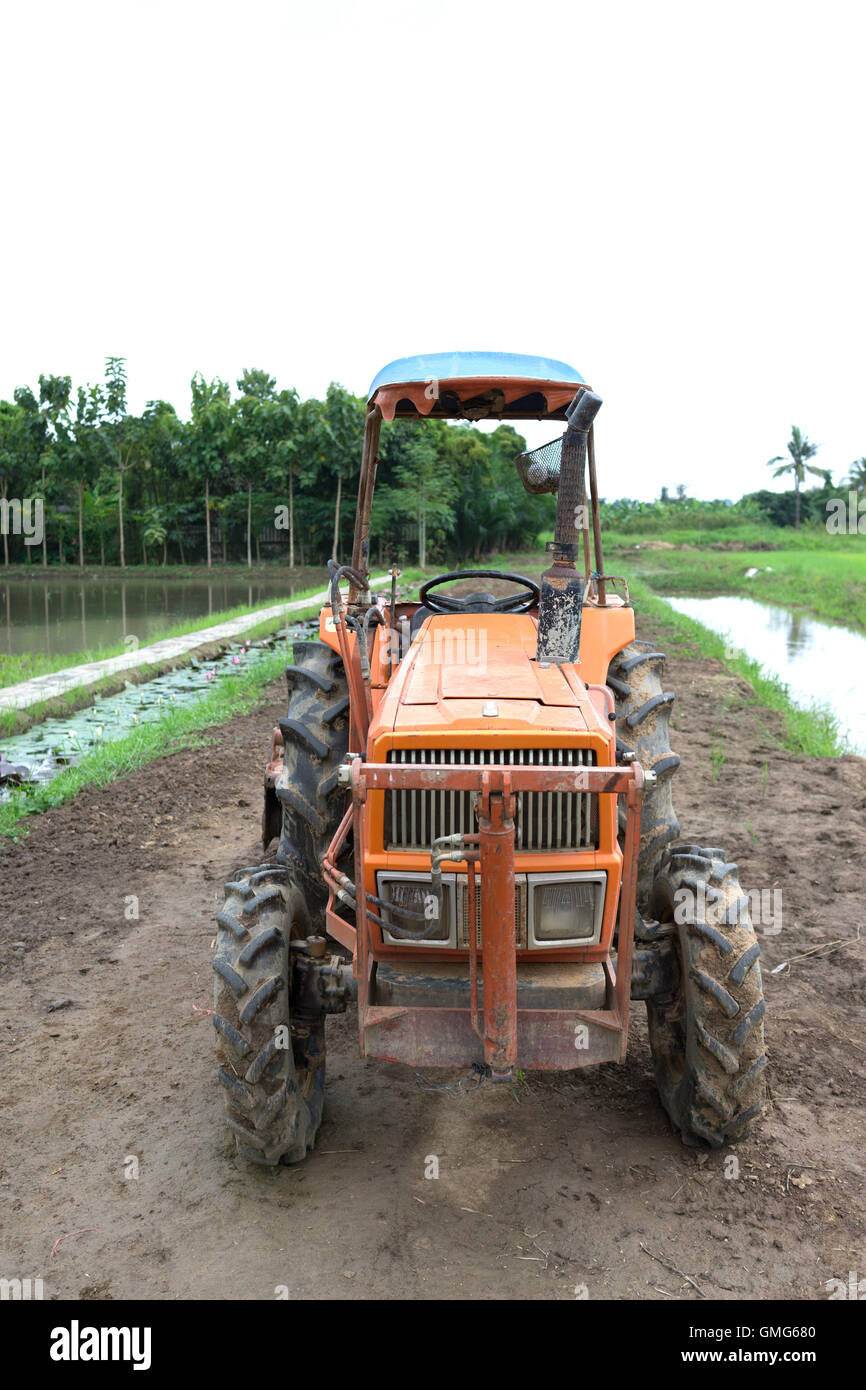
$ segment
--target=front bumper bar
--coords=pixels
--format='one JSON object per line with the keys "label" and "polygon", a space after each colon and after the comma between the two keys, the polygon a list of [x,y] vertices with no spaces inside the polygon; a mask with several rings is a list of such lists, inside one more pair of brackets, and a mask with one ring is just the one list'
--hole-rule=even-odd
{"label": "front bumper bar", "polygon": [[[365,763],[357,756],[351,763],[352,804],[322,865],[331,891],[326,915],[329,932],[354,952],[354,970],[357,981],[361,1056],[373,1056],[418,1066],[455,1066],[483,1060],[495,1079],[508,1079],[518,1062],[525,1069],[571,1069],[603,1061],[624,1061],[627,1043],[643,772],[639,765],[574,769],[544,767]],[[470,896],[474,897],[476,863],[484,885],[481,913],[483,973],[483,1010],[478,1006],[475,933],[470,931],[470,1007],[465,1009],[379,1005],[375,999],[374,971],[363,862],[368,793],[403,789],[472,791],[478,794],[478,851],[467,851]],[[626,798],[624,858],[619,907],[616,963],[608,956],[603,963],[606,982],[605,1007],[597,1010],[518,1009],[514,881],[514,829],[515,795],[519,792],[612,794]],[[356,925],[354,929],[333,910],[339,885],[334,865],[351,822],[355,836]]]}

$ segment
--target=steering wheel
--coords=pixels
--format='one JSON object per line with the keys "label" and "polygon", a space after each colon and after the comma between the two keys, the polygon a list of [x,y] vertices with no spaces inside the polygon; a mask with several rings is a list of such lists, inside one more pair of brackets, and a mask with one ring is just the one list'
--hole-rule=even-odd
{"label": "steering wheel", "polygon": [[540,588],[534,581],[519,574],[481,569],[449,572],[432,578],[423,584],[419,591],[419,602],[435,614],[467,613],[474,610],[469,606],[474,598],[477,603],[476,595],[463,599],[453,596],[440,595],[431,598],[430,590],[443,584],[459,580],[490,578],[506,580],[520,585],[529,592],[507,596],[501,599],[494,599],[486,611],[501,613],[527,613],[540,602]]}

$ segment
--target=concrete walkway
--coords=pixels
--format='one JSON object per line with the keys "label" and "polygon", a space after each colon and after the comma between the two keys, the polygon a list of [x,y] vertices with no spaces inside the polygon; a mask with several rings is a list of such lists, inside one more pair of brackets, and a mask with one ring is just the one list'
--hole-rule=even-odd
{"label": "concrete walkway", "polygon": [[[178,637],[165,639],[115,657],[67,668],[0,689],[0,709],[22,708],[63,695],[74,689],[93,684],[116,673],[175,660],[202,646],[236,638],[263,622],[281,618],[295,612],[315,607],[329,599],[327,589],[306,598],[262,608],[227,622]],[[371,587],[383,585],[390,576],[381,576],[371,580]]]}

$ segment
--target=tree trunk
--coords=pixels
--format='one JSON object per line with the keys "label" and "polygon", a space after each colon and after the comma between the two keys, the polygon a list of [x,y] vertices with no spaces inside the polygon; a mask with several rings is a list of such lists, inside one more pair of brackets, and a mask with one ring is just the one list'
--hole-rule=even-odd
{"label": "tree trunk", "polygon": [[164,568],[167,564],[167,533],[164,538],[163,545],[162,559],[161,563]]}
{"label": "tree trunk", "polygon": [[334,535],[333,539],[332,558],[336,561],[338,557],[339,535],[342,476],[338,473],[338,481],[335,512]]}
{"label": "tree trunk", "polygon": [[418,548],[419,558],[418,563],[421,568],[426,568],[426,517],[423,504],[423,501],[419,507],[418,520]]}
{"label": "tree trunk", "polygon": [[179,531],[178,539],[178,543],[180,556],[181,565],[185,565],[185,558],[183,542],[182,535]]}
{"label": "tree trunk", "polygon": [[248,568],[252,568],[251,528],[252,508],[252,497],[251,480],[248,484],[248,504],[247,527],[247,562]]}
{"label": "tree trunk", "polygon": [[207,567],[210,571],[212,564],[209,501],[209,478],[205,478],[205,506],[206,528],[206,541]]}
{"label": "tree trunk", "polygon": [[290,530],[289,543],[290,550],[289,559],[289,564],[291,569],[295,569],[294,542],[293,509],[293,465],[289,465],[289,532]]}
{"label": "tree trunk", "polygon": [[795,474],[795,528],[799,530],[800,524],[800,490],[799,479]]}
{"label": "tree trunk", "polygon": [[119,493],[118,497],[119,519],[120,557],[120,565],[121,569],[125,569],[125,552],[123,518],[123,468],[119,469]]}
{"label": "tree trunk", "polygon": [[[47,527],[43,526],[43,538],[42,542],[43,558],[43,568],[47,567]],[[45,467],[43,462],[41,474],[41,488],[43,499],[43,509],[44,507],[45,483]]]}
{"label": "tree trunk", "polygon": [[104,530],[101,524],[100,527],[100,561],[101,567],[104,571],[105,565],[104,531]]}
{"label": "tree trunk", "polygon": [[79,568],[84,569],[83,527],[83,495],[84,485],[83,480],[79,480],[78,487],[78,503],[79,525]]}

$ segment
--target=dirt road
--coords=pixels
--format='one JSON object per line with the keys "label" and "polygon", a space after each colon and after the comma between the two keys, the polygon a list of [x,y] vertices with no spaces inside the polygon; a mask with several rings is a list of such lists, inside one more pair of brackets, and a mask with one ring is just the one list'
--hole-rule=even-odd
{"label": "dirt road", "polygon": [[[856,946],[803,956],[818,945],[855,938],[864,918],[862,876],[866,855],[866,761],[852,757],[821,762],[785,755],[773,741],[777,716],[743,707],[743,688],[714,662],[671,658],[665,685],[678,691],[672,743],[683,759],[674,796],[686,838],[726,848],[746,888],[782,889],[783,931],[762,938],[771,1090],[764,1121],[735,1152],[740,1176],[730,1176],[730,1154],[684,1150],[655,1099],[642,1005],[636,1005],[628,1064],[564,1076],[532,1076],[514,1091],[484,1085],[470,1094],[427,1088],[460,1079],[358,1059],[354,1015],[329,1022],[328,1101],[317,1150],[303,1166],[270,1172],[235,1162],[212,1062],[210,945],[224,880],[240,865],[257,863],[261,776],[270,728],[285,706],[278,686],[267,709],[225,727],[208,748],[182,752],[36,821],[27,840],[0,849],[0,1020],[3,1066],[0,1124],[0,1276],[43,1277],[46,1298],[272,1298],[283,1285],[291,1298],[575,1298],[702,1299],[827,1298],[826,1281],[866,1271],[864,1228],[864,949]],[[711,749],[720,729],[726,729],[722,772],[712,781]]]}

